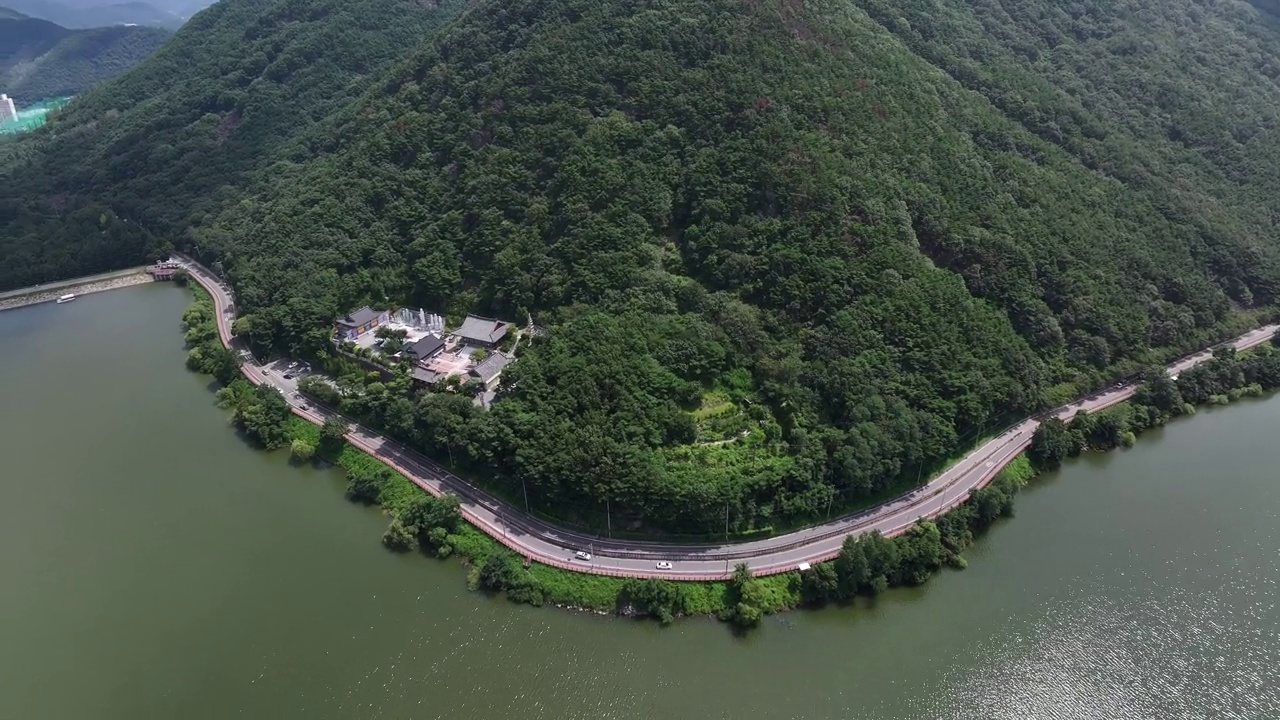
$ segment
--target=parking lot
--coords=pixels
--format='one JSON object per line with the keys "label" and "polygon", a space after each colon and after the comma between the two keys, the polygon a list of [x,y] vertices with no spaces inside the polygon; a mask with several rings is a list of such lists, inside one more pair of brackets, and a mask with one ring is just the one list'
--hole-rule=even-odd
{"label": "parking lot", "polygon": [[271,383],[277,386],[290,395],[297,392],[297,383],[303,377],[309,376],[313,372],[307,364],[285,359],[281,359],[267,364],[264,368],[264,375],[270,376]]}

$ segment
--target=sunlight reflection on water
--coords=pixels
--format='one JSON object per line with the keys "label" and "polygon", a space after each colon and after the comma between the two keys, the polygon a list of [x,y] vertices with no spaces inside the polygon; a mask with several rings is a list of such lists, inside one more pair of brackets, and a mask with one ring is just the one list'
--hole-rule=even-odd
{"label": "sunlight reflection on water", "polygon": [[975,664],[943,680],[946,691],[929,695],[929,702],[916,708],[919,717],[1007,720],[1077,720],[1085,718],[1147,720],[1210,718],[1253,720],[1280,718],[1280,658],[1275,581],[1258,583],[1255,578],[1242,578],[1214,594],[1159,588],[1125,605],[1114,598],[1093,598],[1082,587],[1080,596],[1051,610],[1025,635],[1000,636],[974,653],[994,660],[988,665]]}

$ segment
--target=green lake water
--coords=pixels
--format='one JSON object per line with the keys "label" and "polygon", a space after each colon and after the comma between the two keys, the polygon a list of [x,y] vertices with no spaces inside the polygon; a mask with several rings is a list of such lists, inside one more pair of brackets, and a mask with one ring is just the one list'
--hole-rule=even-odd
{"label": "green lake water", "polygon": [[178,322],[189,296],[179,288],[157,284],[87,296],[64,306],[47,305],[0,313],[0,491],[0,719],[466,718],[575,720],[672,718],[1071,719],[1280,718],[1280,398],[1206,411],[1146,437],[1130,450],[1087,458],[1037,481],[1019,498],[1017,517],[996,527],[967,554],[969,570],[944,573],[922,589],[892,593],[873,605],[768,617],[761,631],[739,638],[714,621],[693,618],[664,629],[652,623],[518,606],[466,590],[460,565],[386,553],[378,543],[386,519],[343,500],[338,473],[290,466],[285,456],[251,451],[235,436],[202,378],[185,371]]}

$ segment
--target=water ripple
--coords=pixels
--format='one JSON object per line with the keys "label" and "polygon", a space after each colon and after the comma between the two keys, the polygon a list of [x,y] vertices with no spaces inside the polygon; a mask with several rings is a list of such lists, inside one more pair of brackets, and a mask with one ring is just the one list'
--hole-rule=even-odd
{"label": "water ripple", "polygon": [[943,691],[915,709],[919,718],[1009,720],[1169,720],[1219,718],[1226,720],[1264,720],[1280,718],[1280,620],[1277,613],[1276,583],[1241,577],[1225,585],[1220,594],[1197,593],[1173,588],[1159,588],[1127,603],[1120,597],[1099,598],[1083,591],[1070,601],[1054,605],[1026,634],[1002,636],[976,649],[974,654],[992,661],[945,678]]}

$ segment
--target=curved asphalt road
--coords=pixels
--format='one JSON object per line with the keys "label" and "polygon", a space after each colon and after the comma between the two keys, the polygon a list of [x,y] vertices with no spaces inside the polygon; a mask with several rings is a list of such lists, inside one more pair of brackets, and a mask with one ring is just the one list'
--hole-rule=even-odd
{"label": "curved asphalt road", "polygon": [[[988,484],[1002,468],[1028,447],[1039,422],[1031,417],[980,446],[923,487],[888,503],[821,525],[767,539],[724,545],[683,545],[607,539],[575,533],[533,518],[480,490],[433,461],[367,428],[355,425],[347,440],[395,468],[433,495],[458,494],[464,517],[489,535],[531,561],[582,572],[623,577],[658,578],[674,580],[727,580],[735,563],[746,562],[755,576],[796,570],[799,564],[830,560],[838,554],[845,536],[876,530],[889,536],[901,533],[921,518],[933,518],[966,500],[971,492]],[[254,384],[266,382],[282,391],[296,414],[319,424],[332,412],[313,406],[297,393],[296,382],[284,379],[280,371],[246,362],[241,369]],[[224,344],[238,350],[229,329],[233,318],[230,290],[206,269],[187,259],[182,263],[215,300],[218,330]],[[1045,414],[1068,419],[1080,410],[1097,411],[1131,398],[1137,387],[1123,384]],[[1232,344],[1242,350],[1268,341],[1280,325],[1265,325],[1234,340]],[[1171,373],[1181,372],[1212,357],[1208,349],[1168,366]],[[576,550],[590,550],[594,557],[589,563],[572,559]],[[671,570],[659,570],[654,566],[659,560],[673,563]]]}

